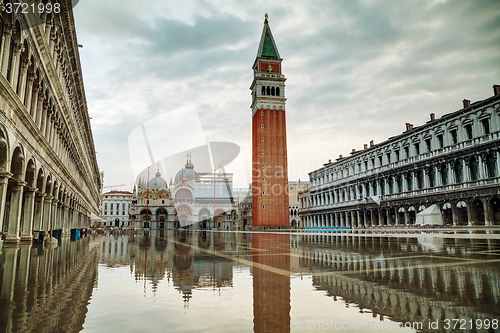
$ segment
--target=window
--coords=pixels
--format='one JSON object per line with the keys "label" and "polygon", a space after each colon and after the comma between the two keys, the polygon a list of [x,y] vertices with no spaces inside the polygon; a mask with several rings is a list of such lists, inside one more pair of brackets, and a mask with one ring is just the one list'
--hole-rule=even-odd
{"label": "window", "polygon": [[266,178],[262,177],[262,181],[265,181],[265,179]]}
{"label": "window", "polygon": [[268,95],[272,94],[270,92],[270,88],[268,85],[266,89],[267,95]]}
{"label": "window", "polygon": [[264,127],[264,125],[262,123],[261,126],[262,130]]}
{"label": "window", "polygon": [[262,209],[265,209],[265,205],[264,206],[263,204]]}
{"label": "window", "polygon": [[417,155],[421,154],[420,153],[420,145],[417,141],[417,143],[414,143],[415,149],[416,156]]}
{"label": "window", "polygon": [[392,177],[390,177],[389,182],[389,194],[393,194],[394,192],[394,182]]}
{"label": "window", "polygon": [[278,87],[276,87],[276,96],[280,96],[280,88]]}
{"label": "window", "polygon": [[371,162],[372,168],[375,168],[375,159],[371,159]]}
{"label": "window", "polygon": [[263,110],[262,112],[261,110],[261,116],[265,115],[264,114]]}
{"label": "window", "polygon": [[400,175],[398,178],[398,184],[399,192],[403,192],[403,179]]}
{"label": "window", "polygon": [[391,157],[390,153],[387,153],[386,155],[388,164],[392,163],[391,162]]}
{"label": "window", "polygon": [[407,146],[408,147],[404,147],[405,155],[406,160],[408,157],[409,159],[409,147]]}
{"label": "window", "polygon": [[382,166],[383,162],[382,156],[379,156],[379,166]]}
{"label": "window", "polygon": [[432,167],[429,172],[429,187],[431,187],[431,188],[435,186],[435,172],[433,167]]}
{"label": "window", "polygon": [[262,191],[262,195],[265,195],[265,191]]}
{"label": "window", "polygon": [[413,186],[413,182],[412,175],[407,175],[407,185],[408,191],[411,191]]}
{"label": "window", "polygon": [[113,210],[113,205],[115,204],[111,203],[110,206],[111,210]]}
{"label": "window", "polygon": [[448,183],[448,171],[445,165],[443,165],[441,169],[441,176],[443,185],[449,184]]}
{"label": "window", "polygon": [[263,151],[262,149],[261,154],[264,154],[264,150]]}
{"label": "window", "polygon": [[437,137],[439,144],[439,148],[443,148],[444,146],[444,138],[442,134],[438,135]]}
{"label": "window", "polygon": [[266,91],[265,86],[262,86],[261,93],[263,95],[265,95]]}
{"label": "window", "polygon": [[458,141],[457,130],[454,130],[450,131],[450,132],[452,140],[453,145],[454,144],[457,144]]}
{"label": "window", "polygon": [[264,168],[265,166],[265,164],[262,164],[261,167]]}
{"label": "window", "polygon": [[484,135],[486,135],[490,134],[490,130],[489,119],[485,119],[481,121],[482,127],[483,127],[483,131]]}
{"label": "window", "polygon": [[400,155],[399,150],[396,150],[395,153],[396,161],[399,161],[400,159]]}
{"label": "window", "polygon": [[417,175],[417,185],[418,189],[423,189],[424,185],[424,182],[423,175],[422,171],[419,171]]}
{"label": "window", "polygon": [[364,166],[366,172],[368,169],[368,161],[364,161]]}
{"label": "window", "polygon": [[264,137],[261,137],[261,141],[264,141]]}
{"label": "window", "polygon": [[488,155],[486,159],[486,162],[488,177],[491,177],[489,178],[495,177],[496,172],[495,168],[496,169],[495,159],[493,155]]}
{"label": "window", "polygon": [[475,159],[471,161],[470,164],[471,180],[475,181],[476,180],[478,179],[478,166],[477,159],[476,161]]}
{"label": "window", "polygon": [[466,136],[467,140],[471,140],[473,138],[472,125],[470,124],[466,125],[465,126]]}
{"label": "window", "polygon": [[426,139],[425,141],[427,152],[431,152],[431,139]]}

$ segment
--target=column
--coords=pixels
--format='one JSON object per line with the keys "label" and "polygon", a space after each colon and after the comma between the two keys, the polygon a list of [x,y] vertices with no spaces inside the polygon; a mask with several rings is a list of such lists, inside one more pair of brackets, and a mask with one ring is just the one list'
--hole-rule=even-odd
{"label": "column", "polygon": [[33,230],[43,230],[43,222],[42,224],[43,218],[43,206],[44,198],[47,194],[40,193],[36,193],[35,204],[34,219],[33,226]]}
{"label": "column", "polygon": [[47,116],[49,104],[45,101],[43,102],[42,121],[40,129],[44,137],[45,135],[46,137],[47,121]]}
{"label": "column", "polygon": [[498,150],[494,153],[496,157],[496,175],[499,176],[500,174],[500,150]]}
{"label": "column", "polygon": [[335,226],[338,227],[340,226],[339,215],[339,213],[334,213],[335,217]]}
{"label": "column", "polygon": [[458,223],[458,215],[457,202],[455,201],[453,201],[450,203],[452,207],[451,206],[452,216],[452,222],[455,227]]}
{"label": "column", "polygon": [[[39,117],[38,110],[38,99],[39,93],[41,89],[41,86],[37,84],[33,84],[32,93],[32,97],[30,98],[31,102],[31,105],[28,105],[29,111],[32,117],[35,124],[36,126],[38,123],[37,121]],[[36,79],[36,75],[34,75],[34,79]]]}
{"label": "column", "polygon": [[2,38],[2,50],[1,55],[2,59],[1,64],[1,71],[4,75],[6,77],[7,70],[9,63],[9,57],[11,45],[11,40],[12,36],[15,32],[15,28],[14,30],[11,25],[4,25],[4,30]]}
{"label": "column", "polygon": [[41,230],[46,230],[46,236],[51,229],[52,231],[51,218],[51,208],[52,196],[46,196],[43,201],[44,205],[43,210],[43,220]]}
{"label": "column", "polygon": [[493,225],[494,220],[493,219],[493,210],[491,206],[491,204],[489,204],[489,198],[481,198],[482,204],[483,202],[483,207],[485,215],[485,225]]}
{"label": "column", "polygon": [[38,95],[37,93],[38,98],[35,100],[36,106],[36,123],[39,130],[43,129],[42,128],[42,119],[46,116],[43,112],[44,108],[43,107],[43,102],[45,98],[45,96],[41,90],[37,89],[38,91]]}
{"label": "column", "polygon": [[20,225],[20,221],[22,204],[22,200],[23,188],[25,184],[24,182],[17,182],[11,186],[11,192],[10,209],[8,230],[7,237],[4,242],[13,242],[17,243],[20,239],[19,235]]}
{"label": "column", "polygon": [[359,209],[356,213],[357,217],[357,225],[359,227],[357,228],[362,227],[361,216],[360,211]]}
{"label": "column", "polygon": [[25,200],[23,216],[23,225],[21,233],[21,241],[31,241],[32,239],[33,223],[35,196],[37,189],[35,188],[28,188],[25,192]]}
{"label": "column", "polygon": [[35,73],[28,73],[27,76],[27,80],[25,92],[25,96],[23,98],[23,102],[29,114],[32,115],[31,103],[33,91],[33,86],[35,77]]}
{"label": "column", "polygon": [[17,92],[22,103],[24,104],[26,92],[27,82],[27,74],[28,68],[31,64],[31,62],[27,59],[22,58],[21,61],[21,76],[19,79],[18,87],[17,88]]}
{"label": "column", "polygon": [[484,154],[479,154],[477,155],[478,161],[478,170],[479,174],[478,175],[478,179],[483,179],[488,177],[485,177],[485,171],[483,159]]}
{"label": "column", "polygon": [[367,211],[365,210],[363,210],[363,226],[365,226],[366,228],[367,224]]}
{"label": "column", "polygon": [[472,204],[472,200],[468,200],[467,202],[466,200],[467,207],[468,226],[472,225],[472,222],[475,222],[474,217]]}
{"label": "column", "polygon": [[4,227],[4,220],[5,222],[4,216],[6,200],[6,196],[8,187],[8,181],[12,175],[11,173],[0,173],[0,224],[1,230],[0,228],[0,233],[3,233]]}
{"label": "column", "polygon": [[423,181],[422,188],[425,189],[429,188],[429,180],[427,178],[427,168],[423,167],[425,168],[422,168]]}
{"label": "column", "polygon": [[20,55],[21,53],[24,49],[22,43],[15,43],[14,48],[12,63],[12,66],[10,74],[10,80],[9,80],[14,91],[16,92],[17,88],[19,72],[20,60]]}
{"label": "column", "polygon": [[400,214],[398,210],[400,208],[396,207],[394,208],[395,210],[395,220],[397,225],[401,224]]}
{"label": "column", "polygon": [[[462,160],[462,164],[463,172],[464,182],[467,182],[471,180],[470,175],[470,171],[468,165],[465,161],[466,160]],[[451,169],[451,164],[449,168]],[[450,172],[450,170],[448,171]],[[450,174],[452,173],[448,173]]]}

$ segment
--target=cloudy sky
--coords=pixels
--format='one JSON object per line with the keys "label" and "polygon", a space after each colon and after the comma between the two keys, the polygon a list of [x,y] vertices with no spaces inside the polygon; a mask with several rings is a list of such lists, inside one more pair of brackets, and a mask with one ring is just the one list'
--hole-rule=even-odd
{"label": "cloudy sky", "polygon": [[[269,13],[269,23],[283,61],[283,71],[286,77],[289,180],[308,179],[307,173],[341,154],[348,155],[352,148],[360,149],[372,139],[377,143],[402,132],[406,121],[421,126],[433,112],[437,117],[460,109],[464,98],[473,102],[493,96],[492,84],[500,84],[500,0],[460,0],[378,1],[372,0],[320,1],[286,0],[282,1],[124,0],[81,0],[74,11],[79,44],[85,45],[80,52],[87,99],[100,170],[105,172],[105,185],[128,184],[123,190],[130,188],[135,176],[129,154],[129,135],[143,123],[150,122],[181,108],[196,108],[200,123],[178,120],[165,127],[165,137],[174,128],[183,132],[184,137],[199,136],[199,123],[207,142],[224,141],[235,143],[241,148],[240,156],[249,174],[251,166],[251,99],[249,87],[252,81],[252,65],[256,55],[265,13]],[[235,186],[244,188],[246,179],[238,178]],[[132,153],[132,162],[144,155]]]}

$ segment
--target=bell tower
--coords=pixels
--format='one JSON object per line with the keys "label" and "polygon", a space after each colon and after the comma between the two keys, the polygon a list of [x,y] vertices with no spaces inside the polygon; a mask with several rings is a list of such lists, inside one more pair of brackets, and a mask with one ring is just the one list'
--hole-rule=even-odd
{"label": "bell tower", "polygon": [[282,61],[275,43],[268,21],[268,15],[266,15],[256,59],[253,65],[254,78],[250,88],[252,92],[252,102],[251,106],[252,114],[252,226],[256,228],[289,226],[289,209],[286,128],[285,103],[285,77],[282,73]]}

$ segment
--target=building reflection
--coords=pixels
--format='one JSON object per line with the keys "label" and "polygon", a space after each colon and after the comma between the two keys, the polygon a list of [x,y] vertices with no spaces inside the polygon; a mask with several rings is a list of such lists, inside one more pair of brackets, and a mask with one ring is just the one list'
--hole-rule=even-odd
{"label": "building reflection", "polygon": [[0,254],[0,284],[1,288],[0,301],[0,332],[73,332],[82,330],[93,288],[97,283],[98,255],[98,245],[90,238],[84,238],[74,242],[64,238],[59,245],[48,246],[26,244],[16,245],[4,245]]}
{"label": "building reflection", "polygon": [[457,318],[469,320],[495,318],[500,311],[500,273],[497,259],[500,248],[500,240],[459,239],[362,237],[350,236],[326,236],[313,235],[300,237],[301,249],[301,266],[308,269],[313,277],[313,284],[317,289],[326,291],[328,295],[359,308],[361,312],[370,312],[382,319],[386,317],[399,322],[424,322]]}
{"label": "building reflection", "polygon": [[254,324],[254,332],[290,332],[290,234],[254,233],[252,237],[253,261],[253,302]]}

